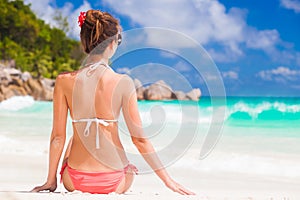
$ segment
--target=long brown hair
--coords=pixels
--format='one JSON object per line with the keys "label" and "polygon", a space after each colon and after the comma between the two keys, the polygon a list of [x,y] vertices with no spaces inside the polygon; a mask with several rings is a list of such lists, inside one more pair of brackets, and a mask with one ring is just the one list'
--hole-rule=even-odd
{"label": "long brown hair", "polygon": [[99,10],[90,10],[86,12],[86,17],[84,22],[81,27],[80,36],[84,51],[89,54],[97,45],[97,52],[102,53],[113,39],[117,36],[118,32],[121,31],[121,27],[118,20],[115,18],[110,14],[106,12],[103,12]]}

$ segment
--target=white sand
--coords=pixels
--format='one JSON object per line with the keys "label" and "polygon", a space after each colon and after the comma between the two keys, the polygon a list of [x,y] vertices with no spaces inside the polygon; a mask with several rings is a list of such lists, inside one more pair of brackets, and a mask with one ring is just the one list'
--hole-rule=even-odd
{"label": "white sand", "polygon": [[[53,199],[57,200],[62,199],[116,199],[144,200],[151,199],[166,199],[170,200],[183,199],[300,199],[300,180],[294,179],[284,179],[275,177],[254,175],[250,175],[234,173],[226,173],[200,172],[196,170],[181,168],[175,165],[167,168],[172,177],[180,183],[196,193],[198,195],[192,196],[183,196],[173,192],[164,186],[164,184],[153,174],[140,175],[136,176],[135,180],[129,192],[125,194],[121,195],[112,194],[108,195],[94,195],[80,192],[68,193],[59,185],[55,193],[28,193],[32,188],[43,183],[46,180],[48,156],[47,151],[31,155],[25,152],[8,151],[0,153],[0,200]],[[37,145],[38,144],[46,149],[48,142],[46,137],[31,140],[27,139],[23,142],[28,146],[32,148],[37,148],[37,152],[41,150]],[[217,156],[216,154],[212,154],[211,157]],[[19,147],[10,147],[17,149]]]}

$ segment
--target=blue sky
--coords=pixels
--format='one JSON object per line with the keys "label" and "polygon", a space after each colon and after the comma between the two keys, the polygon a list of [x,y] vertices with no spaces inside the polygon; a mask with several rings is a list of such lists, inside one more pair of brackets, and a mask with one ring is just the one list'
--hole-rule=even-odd
{"label": "blue sky", "polygon": [[[109,12],[120,19],[124,32],[135,28],[152,27],[160,27],[178,31],[193,39],[202,45],[215,62],[224,83],[227,95],[232,96],[300,96],[300,0],[274,0],[270,1],[252,0],[233,1],[229,0],[193,0],[189,1],[181,0],[155,0],[151,1],[129,0],[120,1],[114,0],[88,0],[84,1],[78,0],[74,1],[54,0],[23,0],[27,3],[31,3],[33,9],[39,17],[55,27],[55,23],[52,19],[55,10],[59,9],[68,18],[71,30],[67,35],[78,39],[79,29],[77,22],[78,13],[92,8]],[[148,63],[157,63],[170,66],[186,77],[193,87],[199,87],[205,95],[209,95],[206,84],[185,61],[175,56],[169,56],[165,53],[160,51],[145,50],[145,51],[131,53],[123,58],[116,61],[113,66],[117,72],[127,72],[138,65],[144,65]],[[178,44],[177,48],[185,49],[184,45]]]}

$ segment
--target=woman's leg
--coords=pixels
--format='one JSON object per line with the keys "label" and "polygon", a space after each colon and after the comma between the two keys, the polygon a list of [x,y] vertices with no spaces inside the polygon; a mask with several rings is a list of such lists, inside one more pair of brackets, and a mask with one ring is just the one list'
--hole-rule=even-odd
{"label": "woman's leg", "polygon": [[134,178],[134,173],[135,173],[129,166],[129,168],[126,173],[125,176],[118,186],[115,192],[118,193],[124,193],[129,189],[133,182]]}

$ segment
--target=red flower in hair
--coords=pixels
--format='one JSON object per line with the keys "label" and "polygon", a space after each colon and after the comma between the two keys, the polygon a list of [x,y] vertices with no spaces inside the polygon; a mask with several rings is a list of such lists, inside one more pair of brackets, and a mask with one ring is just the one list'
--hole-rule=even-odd
{"label": "red flower in hair", "polygon": [[85,20],[86,16],[86,12],[80,12],[80,15],[78,17],[78,21],[79,27],[81,27]]}

